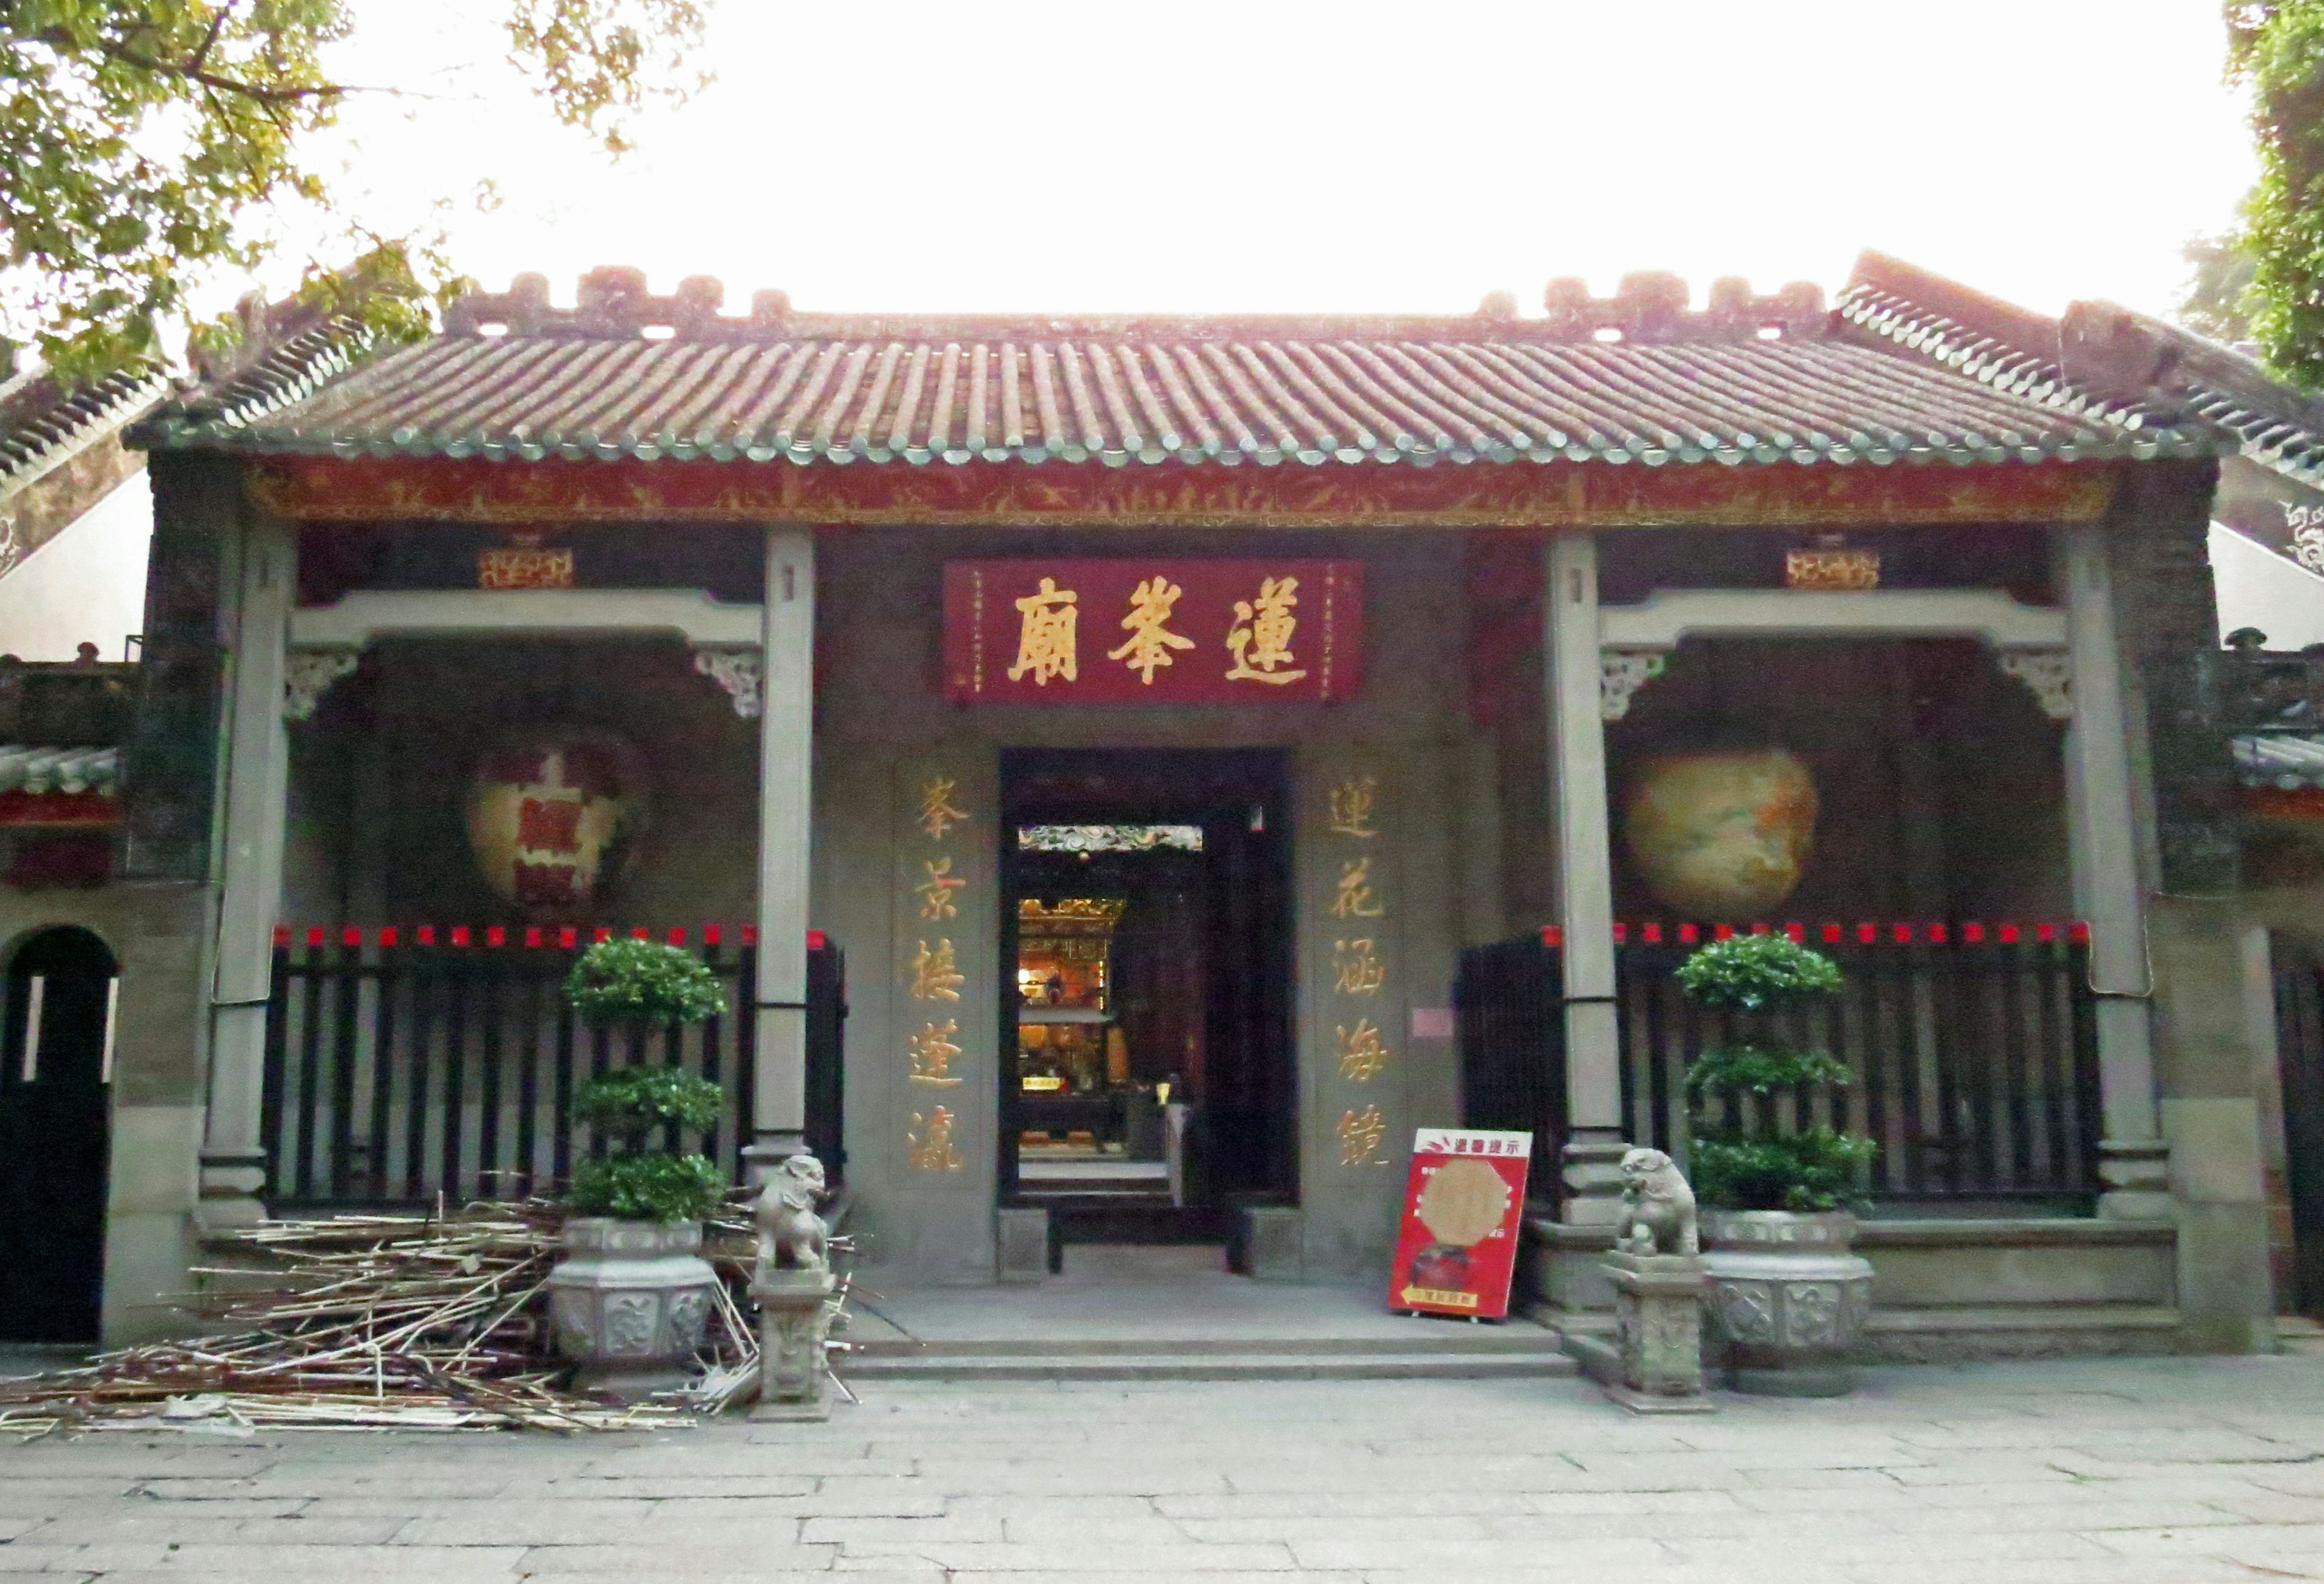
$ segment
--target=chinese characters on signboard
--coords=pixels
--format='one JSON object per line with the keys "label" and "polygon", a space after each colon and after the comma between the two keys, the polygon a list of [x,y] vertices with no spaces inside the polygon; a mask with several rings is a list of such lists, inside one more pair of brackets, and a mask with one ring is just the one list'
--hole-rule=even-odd
{"label": "chinese characters on signboard", "polygon": [[1330,702],[1351,696],[1360,678],[1362,567],[1357,561],[1084,559],[980,560],[948,563],[945,571],[945,692],[954,702],[1222,704],[1264,702]]}

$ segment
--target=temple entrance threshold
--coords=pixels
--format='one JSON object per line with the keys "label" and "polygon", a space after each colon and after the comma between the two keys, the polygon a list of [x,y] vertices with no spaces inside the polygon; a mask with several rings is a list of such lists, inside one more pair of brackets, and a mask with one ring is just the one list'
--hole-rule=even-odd
{"label": "temple entrance threshold", "polygon": [[1552,1378],[1576,1373],[1554,1331],[1518,1317],[1499,1325],[1388,1312],[1383,1285],[1277,1285],[1231,1275],[1215,1247],[1074,1244],[1063,1248],[1060,1271],[1038,1285],[910,1289],[862,1294],[852,1306],[836,1368],[847,1378],[909,1377],[934,1379]]}
{"label": "temple entrance threshold", "polygon": [[1085,1243],[1224,1244],[1237,1206],[1296,1203],[1296,1123],[1290,1022],[1291,923],[1286,756],[1277,751],[1022,751],[1003,755],[1002,1013],[999,1179],[1003,1204],[1047,1210],[1055,1250]]}

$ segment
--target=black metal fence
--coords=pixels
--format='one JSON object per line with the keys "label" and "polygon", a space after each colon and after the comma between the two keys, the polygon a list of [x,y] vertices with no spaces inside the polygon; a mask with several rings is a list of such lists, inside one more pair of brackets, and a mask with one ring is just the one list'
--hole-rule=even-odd
{"label": "black metal fence", "polygon": [[[551,1193],[568,1176],[575,1155],[598,1147],[571,1122],[574,1091],[593,1076],[640,1063],[674,1064],[719,1084],[727,1097],[722,1118],[697,1137],[669,1136],[669,1147],[698,1148],[738,1175],[754,1106],[756,947],[753,931],[668,931],[671,943],[694,945],[724,985],[729,1014],[684,1029],[613,1032],[576,1024],[560,991],[586,939],[569,930],[308,928],[276,932],[262,1121],[270,1202],[300,1206],[419,1204]],[[836,1177],[843,1168],[844,958],[820,935],[810,936],[807,1020],[808,1142]]]}
{"label": "black metal fence", "polygon": [[[1778,1026],[1785,1039],[1837,1054],[1856,1074],[1851,1086],[1775,1098],[1777,1123],[1785,1128],[1822,1121],[1871,1137],[1881,1147],[1859,1183],[1870,1197],[1892,1200],[2078,1200],[2094,1192],[2100,1109],[2085,935],[2076,926],[1825,926],[1801,934],[1836,960],[1848,981],[1842,994]],[[1466,1121],[1536,1131],[1536,1180],[1545,1198],[1555,1193],[1555,1149],[1564,1132],[1561,968],[1555,944],[1531,937],[1466,952],[1457,989]],[[1617,953],[1625,1136],[1687,1160],[1690,1115],[1683,1082],[1688,1064],[1726,1036],[1725,1020],[1686,1001],[1672,974],[1708,932],[1645,925],[1622,930]]]}

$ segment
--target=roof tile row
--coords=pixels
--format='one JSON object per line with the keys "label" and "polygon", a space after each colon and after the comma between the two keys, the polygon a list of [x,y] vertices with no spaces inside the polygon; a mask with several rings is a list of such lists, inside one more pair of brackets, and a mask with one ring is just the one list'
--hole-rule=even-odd
{"label": "roof tile row", "polygon": [[1652,336],[1631,339],[1571,301],[1552,322],[1493,316],[1432,320],[1139,321],[1118,327],[1026,324],[966,337],[899,320],[815,322],[771,309],[759,320],[707,319],[690,299],[685,327],[587,317],[485,323],[391,354],[363,368],[310,354],[153,420],[146,433],[159,446],[284,454],[551,459],[658,458],[827,463],[1041,462],[1276,464],[1597,461],[1624,463],[1982,463],[2156,456],[2208,448],[2208,439],[1986,383],[1822,333],[1822,320],[1786,297],[1784,316],[1754,324],[1752,299],[1722,316],[1662,313]]}

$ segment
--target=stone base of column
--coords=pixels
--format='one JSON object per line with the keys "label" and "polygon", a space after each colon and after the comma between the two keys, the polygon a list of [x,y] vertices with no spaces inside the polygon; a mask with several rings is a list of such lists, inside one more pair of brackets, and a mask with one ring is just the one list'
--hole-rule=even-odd
{"label": "stone base of column", "polygon": [[2174,1211],[2169,1180],[2169,1145],[2163,1140],[2102,1140],[2099,1147],[2098,1176],[2102,1185],[2097,1210],[2101,1220],[2164,1221],[2173,1220]]}
{"label": "stone base of column", "polygon": [[266,1158],[256,1154],[203,1154],[198,1173],[198,1199],[193,1213],[198,1231],[206,1234],[261,1225],[269,1218],[259,1197],[266,1183]]}
{"label": "stone base of column", "polygon": [[763,1189],[770,1176],[780,1172],[785,1162],[796,1156],[810,1153],[803,1131],[783,1130],[762,1132],[741,1152],[747,1186]]}
{"label": "stone base of column", "polygon": [[1702,1360],[1702,1312],[1707,1285],[1702,1260],[1693,1256],[1633,1255],[1618,1252],[1608,1256],[1603,1267],[1615,1294],[1616,1331],[1612,1340],[1571,1337],[1565,1345],[1611,1401],[1640,1414],[1698,1414],[1714,1411],[1714,1404],[1704,1395]]}
{"label": "stone base of column", "polygon": [[759,1401],[751,1416],[755,1421],[817,1421],[828,1419],[831,1410],[827,1348],[836,1277],[829,1272],[778,1269],[752,1284],[751,1290],[760,1307],[761,1386]]}
{"label": "stone base of column", "polygon": [[1612,1131],[1576,1131],[1570,1136],[1561,1150],[1561,1174],[1565,1192],[1559,1220],[1568,1225],[1609,1226],[1618,1224],[1621,1216],[1623,1183],[1619,1163],[1631,1146]]}

